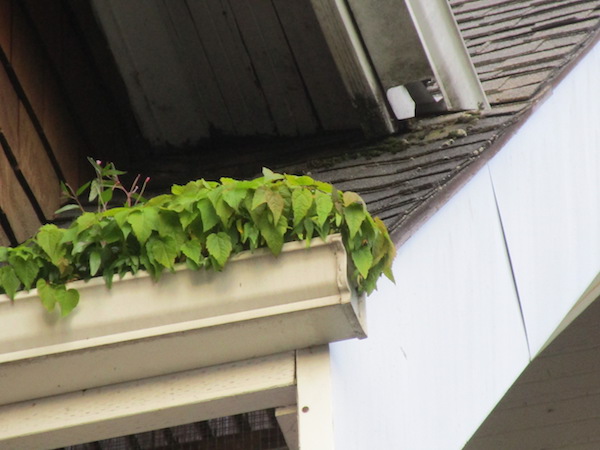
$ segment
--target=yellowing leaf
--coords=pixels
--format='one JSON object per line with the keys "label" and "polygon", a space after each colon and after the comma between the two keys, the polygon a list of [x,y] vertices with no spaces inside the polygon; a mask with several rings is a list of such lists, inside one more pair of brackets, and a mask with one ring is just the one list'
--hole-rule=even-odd
{"label": "yellowing leaf", "polygon": [[367,278],[370,269],[373,261],[372,255],[369,248],[365,246],[360,248],[352,253],[352,259],[356,267],[363,278]]}
{"label": "yellowing leaf", "polygon": [[350,240],[354,237],[360,228],[361,225],[365,218],[365,209],[361,204],[353,203],[346,207],[344,211],[344,216],[348,227]]}
{"label": "yellowing leaf", "polygon": [[313,201],[313,196],[310,190],[301,188],[293,190],[292,195],[292,206],[294,218],[293,222],[295,226],[303,220],[306,216],[312,205]]}

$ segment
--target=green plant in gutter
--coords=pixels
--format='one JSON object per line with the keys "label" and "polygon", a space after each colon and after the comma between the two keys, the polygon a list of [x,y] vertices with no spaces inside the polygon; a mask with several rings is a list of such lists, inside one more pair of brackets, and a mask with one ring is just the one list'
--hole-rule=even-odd
{"label": "green plant in gutter", "polygon": [[75,198],[90,187],[90,199],[99,199],[99,212],[84,212],[65,230],[51,224],[42,226],[35,236],[17,247],[0,247],[0,293],[6,293],[12,300],[18,291],[36,287],[44,306],[51,311],[59,304],[62,315],[67,315],[78,303],[79,293],[65,286],[68,282],[102,276],[110,288],[114,276],[146,270],[156,281],[165,269],[172,271],[177,263],[184,263],[193,270],[206,269],[222,270],[231,256],[242,251],[266,247],[276,256],[280,253],[285,242],[303,239],[309,246],[314,237],[326,238],[330,234],[341,233],[343,242],[351,258],[351,279],[359,292],[372,292],[381,273],[393,280],[391,269],[395,248],[382,221],[369,215],[362,199],[355,192],[340,192],[330,185],[305,176],[283,175],[264,169],[262,177],[249,181],[222,178],[219,182],[197,180],[182,186],[174,184],[171,194],[162,195],[138,204],[126,203],[124,207],[106,208],[109,198],[104,192],[116,189],[113,184],[102,184],[101,179],[120,175],[112,165],[103,175],[100,162],[94,162],[97,173],[96,181],[76,191],[65,188]]}

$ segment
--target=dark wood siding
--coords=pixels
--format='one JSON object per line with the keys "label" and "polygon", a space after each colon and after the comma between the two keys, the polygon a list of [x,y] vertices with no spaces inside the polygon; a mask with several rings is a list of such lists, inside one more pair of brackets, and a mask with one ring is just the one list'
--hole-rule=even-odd
{"label": "dark wood siding", "polygon": [[66,101],[60,90],[60,83],[56,76],[56,71],[22,2],[0,0],[0,230],[0,243],[4,245],[24,240],[32,235],[41,223],[52,219],[55,211],[60,205],[60,195],[59,180],[65,180],[74,185],[79,185],[81,162],[85,153],[84,141],[75,126]]}

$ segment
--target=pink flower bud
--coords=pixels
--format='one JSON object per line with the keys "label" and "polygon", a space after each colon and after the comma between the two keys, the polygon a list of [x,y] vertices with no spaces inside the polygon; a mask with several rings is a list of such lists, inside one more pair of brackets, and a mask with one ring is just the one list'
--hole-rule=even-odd
{"label": "pink flower bud", "polygon": [[100,160],[96,160],[96,164],[99,165],[103,164],[102,163],[102,161]]}
{"label": "pink flower bud", "polygon": [[149,182],[151,178],[148,176],[147,178],[146,176],[145,183],[148,183]]}

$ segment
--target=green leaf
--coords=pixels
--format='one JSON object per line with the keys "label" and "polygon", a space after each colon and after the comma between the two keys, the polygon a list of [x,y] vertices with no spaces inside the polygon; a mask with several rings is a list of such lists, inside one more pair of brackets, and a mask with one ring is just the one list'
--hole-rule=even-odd
{"label": "green leaf", "polygon": [[79,205],[73,204],[68,204],[64,206],[55,211],[55,212],[53,213],[57,215],[67,211],[78,209],[80,209]]}
{"label": "green leaf", "polygon": [[317,220],[319,226],[322,227],[329,217],[333,208],[333,202],[330,195],[321,192],[317,192],[315,202],[316,206]]}
{"label": "green leaf", "polygon": [[204,200],[199,201],[197,206],[200,213],[201,218],[202,222],[202,228],[204,232],[208,232],[213,228],[219,223],[219,218],[211,202],[207,199],[202,199]]}
{"label": "green leaf", "polygon": [[233,187],[235,188],[224,189],[223,194],[223,200],[232,208],[237,212],[240,204],[244,199],[249,191],[246,189],[242,189]]}
{"label": "green leaf", "polygon": [[194,240],[190,240],[184,243],[181,248],[182,253],[189,259],[198,265],[200,265],[202,254],[201,256],[202,246],[199,240],[195,239]]}
{"label": "green leaf", "polygon": [[48,283],[44,279],[39,279],[36,284],[37,291],[41,301],[43,305],[47,310],[51,312],[55,307],[57,300],[55,294],[54,296],[54,291]]}
{"label": "green leaf", "polygon": [[243,226],[243,230],[241,234],[242,238],[242,242],[250,241],[250,247],[252,250],[257,248],[258,246],[259,231],[254,224],[250,222],[246,222]]}
{"label": "green leaf", "polygon": [[275,224],[279,223],[279,220],[283,211],[284,205],[285,207],[285,202],[282,195],[278,192],[268,189],[266,192],[266,200],[268,208],[270,209],[273,215],[273,223]]}
{"label": "green leaf", "polygon": [[225,264],[230,255],[232,250],[232,246],[231,239],[228,234],[222,232],[210,234],[207,238],[206,245],[209,255],[213,257],[218,264],[219,268],[222,268]]}
{"label": "green leaf", "polygon": [[313,203],[313,196],[309,189],[300,188],[293,190],[292,195],[292,202],[293,216],[294,216],[293,223],[295,227],[298,224],[305,218]]}
{"label": "green leaf", "polygon": [[156,261],[164,267],[169,269],[173,268],[175,260],[178,254],[178,249],[176,243],[173,239],[163,239],[153,238],[148,241],[147,247],[149,255]]}
{"label": "green leaf", "polygon": [[346,222],[348,226],[349,234],[351,240],[356,234],[365,218],[366,213],[364,207],[360,204],[354,203],[347,206],[344,210],[344,215]]}
{"label": "green leaf", "polygon": [[14,257],[16,258],[11,258],[10,262],[16,274],[22,283],[25,290],[29,290],[33,283],[39,272],[39,267],[37,263],[34,259],[28,259],[26,260],[20,257]]}
{"label": "green leaf", "polygon": [[362,199],[357,193],[349,191],[343,193],[343,204],[346,208],[347,207],[355,203],[359,203],[362,204],[364,203]]}
{"label": "green leaf", "polygon": [[143,207],[137,211],[132,212],[127,218],[127,222],[131,224],[134,234],[142,245],[146,242],[152,233],[152,231],[158,230],[159,222],[159,218],[157,210],[153,207]]}
{"label": "green leaf", "polygon": [[65,290],[64,286],[60,286],[63,288],[57,291],[57,301],[60,307],[61,311],[61,316],[64,317],[66,316],[78,305],[80,296],[79,292],[75,289],[71,289]]}
{"label": "green leaf", "polygon": [[284,242],[283,233],[281,233],[279,228],[272,224],[265,216],[261,216],[257,224],[259,230],[268,247],[274,255],[278,255],[281,251]]}
{"label": "green leaf", "polygon": [[48,224],[41,227],[35,238],[37,243],[48,256],[51,262],[62,270],[65,266],[64,255],[65,257],[66,252],[65,248],[60,244],[65,230],[59,228],[52,224]]}
{"label": "green leaf", "polygon": [[76,194],[78,196],[82,195],[85,191],[86,190],[87,190],[91,183],[91,181],[89,181],[85,183],[77,189]]}
{"label": "green leaf", "polygon": [[280,180],[284,178],[284,176],[280,174],[275,173],[269,169],[265,167],[263,167],[262,171],[265,181],[269,182],[270,181]]}
{"label": "green leaf", "polygon": [[21,284],[21,283],[15,272],[14,268],[11,266],[4,266],[0,268],[0,285],[9,298],[14,299],[15,296]]}
{"label": "green leaf", "polygon": [[90,274],[91,276],[95,276],[97,274],[101,264],[102,259],[101,254],[101,252],[97,249],[95,249],[91,251],[89,258],[89,266]]}
{"label": "green leaf", "polygon": [[8,260],[8,248],[6,247],[0,246],[0,262],[4,262]]}
{"label": "green leaf", "polygon": [[353,252],[352,253],[352,259],[356,267],[363,278],[367,278],[370,269],[373,261],[373,258],[369,248],[366,245]]}
{"label": "green leaf", "polygon": [[85,212],[75,220],[75,226],[76,228],[79,234],[80,233],[91,227],[99,222],[99,218],[96,214],[89,212]]}

